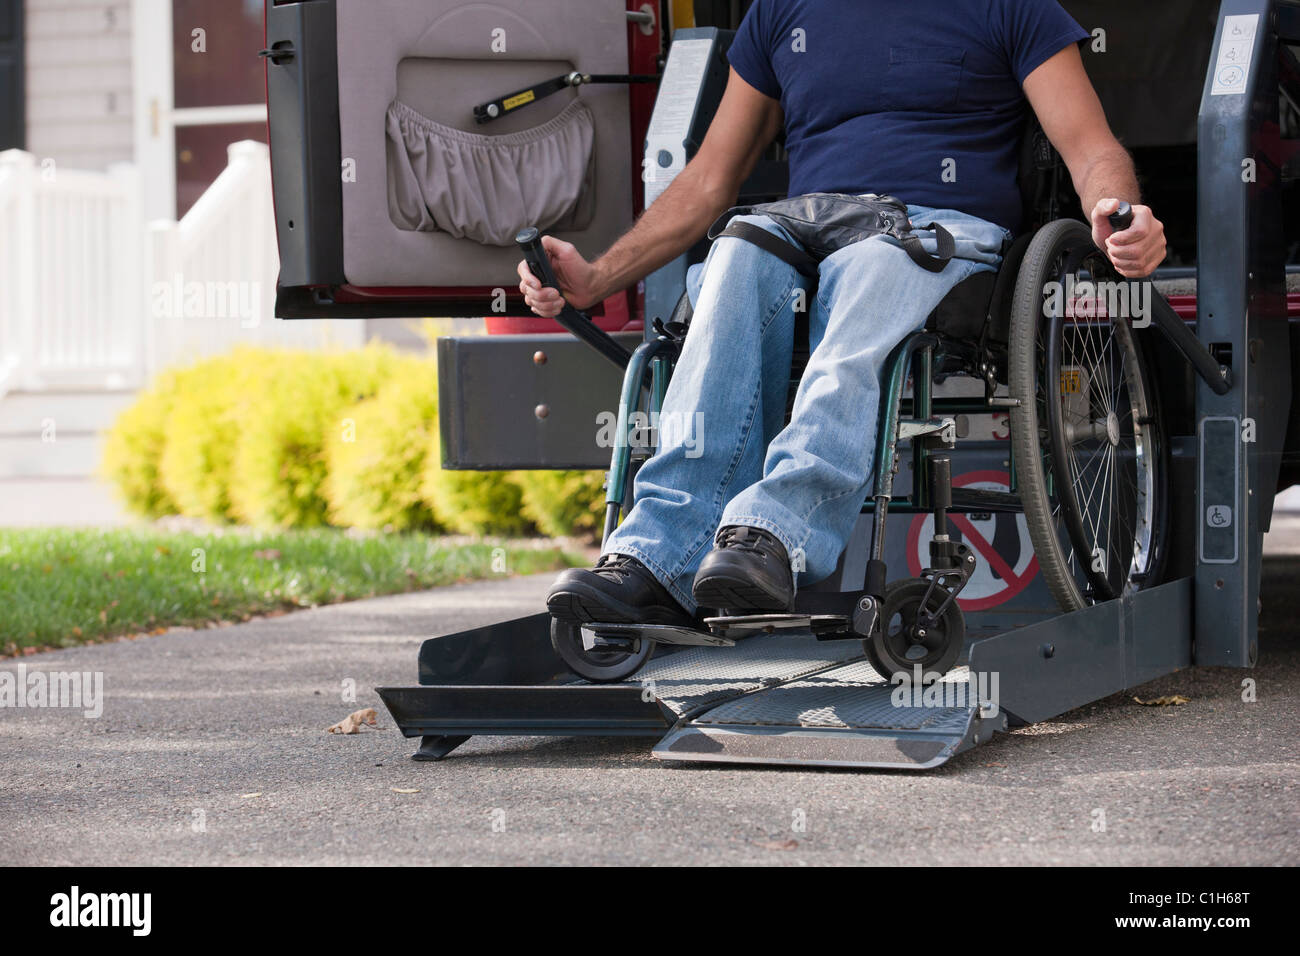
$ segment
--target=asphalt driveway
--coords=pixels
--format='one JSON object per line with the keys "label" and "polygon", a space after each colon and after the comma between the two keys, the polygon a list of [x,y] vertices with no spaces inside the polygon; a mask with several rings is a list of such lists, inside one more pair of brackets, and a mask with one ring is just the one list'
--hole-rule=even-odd
{"label": "asphalt driveway", "polygon": [[[985,865],[1002,863],[1293,864],[1300,841],[1300,533],[1275,534],[1266,568],[1260,666],[1252,672],[1194,668],[1137,689],[1141,697],[1184,694],[1191,702],[1177,707],[1139,707],[1127,693],[998,738],[930,772],[910,773],[721,767],[664,763],[647,756],[653,740],[618,738],[476,738],[441,763],[419,763],[380,707],[380,730],[349,736],[327,735],[325,728],[358,707],[380,706],[372,687],[415,682],[415,654],[423,638],[538,610],[550,575],[477,583],[320,609],[234,626],[54,652],[22,660],[30,670],[103,672],[105,708],[96,720],[69,709],[0,708],[0,864],[844,863]],[[1256,701],[1242,701],[1242,679],[1256,680]],[[345,680],[355,682],[357,703],[341,699]]]}

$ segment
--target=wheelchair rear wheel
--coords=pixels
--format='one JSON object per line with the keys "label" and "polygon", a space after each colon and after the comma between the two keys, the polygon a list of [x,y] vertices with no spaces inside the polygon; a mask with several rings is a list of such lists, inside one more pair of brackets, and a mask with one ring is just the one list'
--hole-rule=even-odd
{"label": "wheelchair rear wheel", "polygon": [[1168,448],[1155,387],[1139,337],[1126,318],[1107,315],[1102,297],[1081,284],[1118,278],[1104,253],[1095,246],[1086,224],[1060,219],[1036,233],[1019,270],[1012,308],[1008,352],[1010,394],[1021,403],[1011,409],[1011,428],[1018,487],[1035,552],[1048,587],[1063,610],[1072,610],[1159,583],[1166,541]]}

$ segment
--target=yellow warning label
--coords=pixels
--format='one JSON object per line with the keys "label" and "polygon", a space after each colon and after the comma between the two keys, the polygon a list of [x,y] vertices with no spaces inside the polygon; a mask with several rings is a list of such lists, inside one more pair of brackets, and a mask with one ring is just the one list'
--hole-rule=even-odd
{"label": "yellow warning label", "polygon": [[534,91],[529,90],[508,98],[503,101],[503,108],[508,111],[533,101],[536,97]]}
{"label": "yellow warning label", "polygon": [[1082,378],[1080,370],[1076,369],[1063,369],[1060,374],[1060,386],[1061,394],[1078,394],[1081,392]]}

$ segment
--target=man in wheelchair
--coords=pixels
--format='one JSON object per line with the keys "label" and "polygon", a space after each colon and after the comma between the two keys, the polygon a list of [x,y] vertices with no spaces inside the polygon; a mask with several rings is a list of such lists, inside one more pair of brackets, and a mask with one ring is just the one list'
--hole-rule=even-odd
{"label": "man in wheelchair", "polygon": [[[1028,105],[1062,159],[1091,222],[1092,239],[1123,277],[1144,278],[1165,258],[1164,228],[1140,199],[1133,163],[1113,135],[1085,71],[1077,44],[1090,35],[1053,0],[914,0],[863,4],[846,0],[755,0],[732,43],[727,91],[697,154],[628,233],[594,262],[586,262],[570,243],[544,238],[561,289],[544,288],[522,262],[520,289],[536,314],[554,317],[566,300],[583,309],[624,288],[688,250],[732,203],[758,158],[784,124],[792,196],[820,193],[899,196],[926,252],[938,251],[936,224],[952,236],[952,258],[938,272],[919,267],[894,235],[877,234],[830,252],[811,277],[752,242],[721,235],[687,280],[694,318],[665,397],[662,416],[675,422],[699,422],[699,433],[664,434],[657,452],[635,474],[634,506],[608,539],[595,568],[565,571],[549,593],[548,608],[559,621],[692,625],[703,608],[726,608],[738,614],[792,610],[796,587],[831,575],[874,479],[877,422],[886,360],[960,282],[981,271],[994,272],[1022,221],[1016,162]],[[795,322],[805,309],[811,351],[785,424]],[[738,218],[798,246],[790,230],[757,213]],[[1124,200],[1132,205],[1132,225],[1116,232],[1108,220]]]}

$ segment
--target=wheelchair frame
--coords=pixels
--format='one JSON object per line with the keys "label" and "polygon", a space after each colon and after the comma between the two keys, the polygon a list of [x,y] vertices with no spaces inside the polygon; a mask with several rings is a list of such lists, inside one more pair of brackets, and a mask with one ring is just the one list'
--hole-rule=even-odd
{"label": "wheelchair frame", "polygon": [[[1112,318],[1132,354],[1118,358],[1119,377],[1138,379],[1139,404],[1121,403],[1102,378],[1085,387],[1088,419],[1101,413],[1107,429],[1101,443],[1108,489],[1121,412],[1143,436],[1133,447],[1147,487],[1132,487],[1140,502],[1155,489],[1159,497],[1149,520],[1137,514],[1132,530],[1143,529],[1144,539],[1111,566],[1111,518],[1106,518],[1106,546],[1084,539],[1077,488],[1062,489],[1062,503],[1048,511],[1057,469],[1076,483],[1084,477],[1071,453],[1077,439],[1056,435],[1051,467],[1036,461],[1028,500],[1019,493],[1013,440],[1008,490],[953,489],[951,455],[957,444],[955,415],[1012,410],[1012,429],[1022,446],[1039,444],[1024,437],[1040,434],[1035,413],[1019,407],[1034,402],[1062,370],[1059,356],[1065,327],[1087,336],[1093,323],[1068,311],[1046,313],[1034,290],[1060,278],[1055,269],[1069,270],[1101,257],[1089,275],[1099,280],[1112,272],[1080,222],[1057,220],[1025,235],[1008,250],[988,293],[976,344],[968,334],[944,335],[940,308],[931,317],[939,328],[911,332],[891,352],[879,412],[871,509],[873,517],[863,583],[812,599],[797,590],[791,614],[719,616],[703,619],[708,632],[680,627],[593,622],[584,638],[574,625],[556,623],[551,639],[558,655],[588,680],[616,680],[625,675],[606,655],[623,652],[629,674],[645,664],[656,640],[680,644],[713,643],[755,630],[807,626],[823,640],[861,638],[873,667],[886,678],[911,668],[917,653],[940,674],[956,663],[965,626],[956,598],[978,565],[972,550],[949,534],[948,511],[1026,513],[1036,546],[1051,548],[1054,573],[1071,575],[1076,565],[1090,581],[1086,590],[1058,582],[1054,594],[1063,611],[1159,584],[1165,527],[1164,478],[1167,456],[1159,412],[1145,397],[1154,389],[1126,318]],[[648,418],[658,421],[672,368],[687,335],[686,297],[682,294],[669,324],[654,318],[653,333],[626,361],[615,444],[607,484],[602,549],[633,499],[632,423],[650,374]],[[888,583],[885,556],[886,528],[890,511],[933,514],[929,565],[916,577]],[[1212,357],[1154,291],[1156,327],[1215,390],[1229,388],[1230,376],[1210,364]],[[936,373],[964,373],[984,382],[984,399],[936,399],[934,392]],[[998,398],[993,326],[1007,311],[1007,370],[1022,394]],[[912,488],[905,498],[893,494],[901,441],[912,445]],[[1058,510],[1072,522],[1069,547],[1062,556],[1053,524]],[[1127,227],[1132,212],[1125,203],[1110,219],[1117,230]],[[806,334],[806,322],[796,322],[796,356]],[[1044,334],[1049,342],[1042,368],[1036,355]],[[796,388],[802,364],[792,361],[791,386]],[[544,256],[537,253],[537,275],[550,272]],[[1108,580],[1110,567],[1121,568],[1126,581]],[[1109,361],[1085,373],[1116,372]],[[1103,471],[1099,464],[1084,510]],[[903,404],[910,371],[913,396]],[[902,614],[902,630],[894,634],[893,620]],[[1073,427],[1060,419],[1049,430]],[[1020,338],[1031,343],[1027,359]],[[1107,348],[1098,344],[1098,363]],[[1094,450],[1084,471],[1097,459]]]}
{"label": "wheelchair frame", "polygon": [[[956,447],[955,419],[934,416],[995,413],[1007,407],[988,393],[984,400],[934,398],[933,381],[937,356],[951,354],[963,359],[962,371],[977,375],[991,356],[980,354],[980,347],[958,342],[936,332],[924,330],[911,333],[894,349],[887,363],[887,384],[882,393],[876,442],[874,487],[869,499],[874,516],[866,589],[878,597],[884,592],[884,579],[872,580],[874,574],[883,574],[886,518],[891,513],[934,512],[937,530],[943,526],[943,515],[955,505],[963,510],[1017,512],[1021,510],[1015,491],[1014,458],[1011,462],[1012,485],[1009,493],[963,488],[957,505],[950,482],[950,451]],[[654,420],[661,411],[671,371],[680,350],[684,336],[659,323],[656,336],[637,346],[627,367],[620,398],[616,440],[608,476],[602,546],[631,505],[634,476],[631,434],[642,394],[648,390],[649,407],[643,410]],[[912,487],[909,495],[900,499],[893,494],[893,481],[898,469],[899,441],[912,440]],[[914,385],[912,399],[903,398],[910,372]]]}

